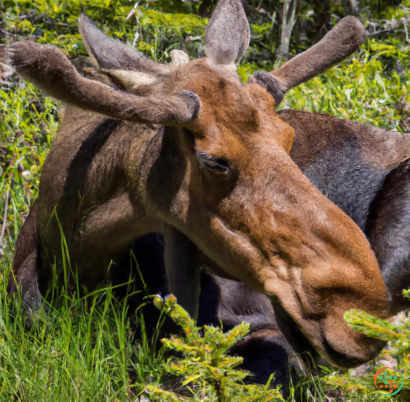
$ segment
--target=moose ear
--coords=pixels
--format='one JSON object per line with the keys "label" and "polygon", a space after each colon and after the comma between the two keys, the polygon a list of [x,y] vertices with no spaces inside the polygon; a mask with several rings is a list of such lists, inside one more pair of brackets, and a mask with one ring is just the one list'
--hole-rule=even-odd
{"label": "moose ear", "polygon": [[98,29],[92,20],[83,13],[78,20],[80,33],[84,42],[86,48],[93,62],[96,67],[105,70],[115,70],[138,71],[150,74],[166,72],[167,67],[154,62],[146,57],[140,52],[108,36]]}
{"label": "moose ear", "polygon": [[239,62],[246,52],[248,48],[250,40],[250,28],[247,19],[241,0],[220,0],[206,30],[205,39],[205,49],[210,60],[216,64],[224,66]]}

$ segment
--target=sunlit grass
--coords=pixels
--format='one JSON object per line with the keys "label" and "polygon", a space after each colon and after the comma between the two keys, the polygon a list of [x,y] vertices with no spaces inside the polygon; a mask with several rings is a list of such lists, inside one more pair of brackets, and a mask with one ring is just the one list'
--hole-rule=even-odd
{"label": "sunlit grass", "polygon": [[[134,332],[131,328],[130,321],[126,319],[127,311],[126,301],[120,302],[115,299],[112,289],[107,288],[95,293],[91,296],[80,299],[62,292],[58,301],[34,314],[34,325],[28,329],[18,296],[12,300],[7,297],[6,286],[10,264],[2,262],[1,266],[0,287],[0,401],[62,401],[89,400],[98,401],[135,400],[136,395],[142,392],[147,384],[160,386],[164,372],[162,351],[154,355],[149,342],[143,335],[143,342],[134,342]],[[138,375],[138,381],[131,380]]]}

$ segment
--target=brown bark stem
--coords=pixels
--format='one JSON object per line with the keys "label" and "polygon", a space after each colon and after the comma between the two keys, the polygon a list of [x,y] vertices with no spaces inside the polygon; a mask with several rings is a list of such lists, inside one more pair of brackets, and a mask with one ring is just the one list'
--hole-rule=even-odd
{"label": "brown bark stem", "polygon": [[291,35],[296,22],[296,16],[297,0],[285,0],[283,7],[282,16],[282,25],[281,38],[280,45],[277,51],[278,59],[280,63],[283,57],[287,57],[289,53],[290,41]]}

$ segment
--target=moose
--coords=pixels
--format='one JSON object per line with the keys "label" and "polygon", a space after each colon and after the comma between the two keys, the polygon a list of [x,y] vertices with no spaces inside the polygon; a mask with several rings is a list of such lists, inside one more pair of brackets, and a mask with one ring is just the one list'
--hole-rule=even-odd
{"label": "moose", "polygon": [[[352,52],[364,39],[364,30],[355,18],[344,19],[318,44],[272,73],[257,72],[245,86],[240,82],[234,67],[246,52],[249,42],[249,27],[240,0],[221,0],[206,30],[205,43],[208,57],[174,65],[159,65],[135,50],[106,36],[84,15],[79,20],[80,31],[87,49],[97,68],[109,79],[109,83],[88,79],[80,75],[62,52],[55,48],[26,41],[15,43],[1,50],[4,60],[23,77],[33,82],[50,95],[68,104],[63,123],[43,167],[39,197],[19,235],[10,286],[11,294],[19,285],[26,304],[35,307],[39,302],[38,286],[44,295],[52,279],[52,266],[57,263],[59,283],[72,285],[76,276],[84,289],[93,289],[110,273],[128,268],[130,250],[136,239],[153,232],[162,233],[165,244],[165,266],[170,290],[193,317],[197,317],[201,266],[225,278],[234,278],[267,296],[275,311],[279,327],[289,329],[283,333],[294,348],[315,349],[329,362],[340,367],[353,367],[378,355],[384,343],[353,331],[343,320],[344,311],[357,307],[379,317],[387,316],[388,295],[376,258],[363,232],[343,211],[323,195],[307,178],[289,155],[294,138],[294,129],[274,111],[286,91],[331,67]],[[64,235],[70,254],[73,272],[63,272],[60,229]]]}
{"label": "moose", "polygon": [[[351,217],[360,227],[368,238],[378,260],[389,294],[389,317],[409,308],[408,301],[402,296],[402,289],[410,287],[409,244],[409,184],[410,135],[376,128],[366,124],[343,120],[328,115],[291,110],[283,110],[277,114],[295,129],[295,140],[290,154],[293,159],[316,187]],[[278,331],[278,323],[287,339],[295,334],[294,330],[281,326],[269,304],[266,297],[241,283],[215,277],[212,291],[217,302],[212,303],[204,294],[205,300],[200,304],[211,305],[214,310],[213,314],[203,310],[200,314],[204,324],[208,320],[216,325],[219,318],[228,329],[242,322],[250,322],[252,334],[245,340],[240,342],[232,352],[244,357],[244,368],[253,372],[255,381],[265,383],[271,373],[275,371],[275,380],[283,386],[286,394],[288,379],[288,359],[296,353],[311,352],[303,361],[308,364],[310,358],[318,359],[314,352],[300,344],[292,350]],[[292,359],[292,366],[298,371],[298,362]],[[151,252],[158,255],[161,251],[152,247]]]}
{"label": "moose", "polygon": [[[402,295],[402,289],[410,287],[409,247],[408,242],[408,177],[410,154],[410,135],[372,127],[366,124],[343,120],[328,115],[291,110],[282,110],[278,114],[295,129],[295,137],[290,155],[314,185],[353,219],[367,236],[379,262],[380,268],[389,293],[389,316],[410,308],[408,302]],[[303,368],[297,359],[291,359],[297,350],[303,359],[306,348],[300,345],[292,349],[280,332],[273,309],[266,297],[240,282],[208,276],[203,272],[199,316],[198,321],[200,325],[209,324],[218,325],[222,321],[224,329],[228,330],[242,322],[250,323],[251,335],[237,345],[231,352],[244,358],[243,367],[253,373],[252,381],[266,383],[271,373],[275,373],[274,384],[281,384],[285,396],[289,379],[289,362],[295,373]],[[140,267],[146,272],[156,273],[157,279],[164,272],[161,241],[152,235],[139,254]],[[155,279],[151,284],[166,293],[166,287]],[[319,359],[310,349],[310,355],[301,361],[308,364],[310,358]],[[292,331],[283,326],[282,332],[292,337]]]}

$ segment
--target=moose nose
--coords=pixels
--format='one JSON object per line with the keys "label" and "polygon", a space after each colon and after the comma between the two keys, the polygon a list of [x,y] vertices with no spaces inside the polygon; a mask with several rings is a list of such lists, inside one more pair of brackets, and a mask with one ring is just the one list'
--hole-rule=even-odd
{"label": "moose nose", "polygon": [[[323,341],[323,345],[326,352],[330,359],[339,367],[347,369],[355,367],[364,364],[369,361],[368,355],[365,357],[349,355],[344,352],[337,351],[330,345],[325,337]],[[374,357],[376,357],[379,352],[384,348],[385,342],[383,341],[379,341],[375,348]]]}
{"label": "moose nose", "polygon": [[344,369],[355,367],[376,357],[384,346],[385,342],[370,338],[355,331],[346,324],[343,319],[344,313],[350,307],[344,307],[341,302],[334,306],[330,306],[325,313],[320,314],[307,311],[300,299],[292,288],[284,286],[278,289],[278,296],[270,295],[279,327],[283,334],[297,353],[308,352],[316,363],[320,355],[334,365]]}
{"label": "moose nose", "polygon": [[333,314],[325,319],[321,326],[323,337],[322,345],[325,352],[336,365],[343,368],[351,368],[363,364],[376,357],[385,346],[386,342],[374,338],[370,338],[365,335],[355,331],[343,322],[343,313],[339,319],[337,314]]}

